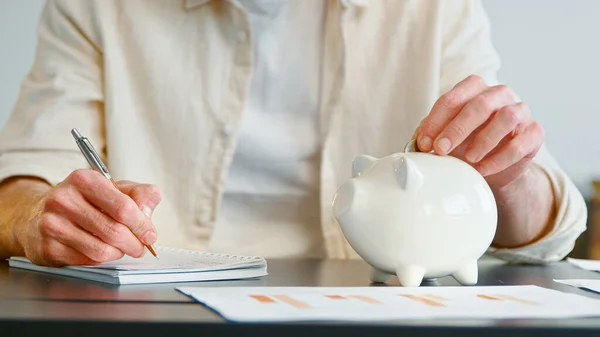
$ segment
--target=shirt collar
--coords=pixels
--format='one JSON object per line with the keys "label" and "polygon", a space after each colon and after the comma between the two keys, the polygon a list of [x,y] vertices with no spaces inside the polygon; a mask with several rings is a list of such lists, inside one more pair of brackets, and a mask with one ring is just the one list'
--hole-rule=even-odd
{"label": "shirt collar", "polygon": [[[371,2],[371,0],[337,0],[345,7],[368,7]],[[184,8],[188,10],[196,8],[206,4],[212,1],[213,0],[184,0]]]}
{"label": "shirt collar", "polygon": [[190,10],[188,9],[193,9],[197,7],[201,6],[213,0],[184,0],[184,8]]}

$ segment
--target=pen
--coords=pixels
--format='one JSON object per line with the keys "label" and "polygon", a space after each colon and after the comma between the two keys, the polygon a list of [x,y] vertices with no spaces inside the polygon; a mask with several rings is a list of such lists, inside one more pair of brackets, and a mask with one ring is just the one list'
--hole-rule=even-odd
{"label": "pen", "polygon": [[[76,143],[84,156],[92,168],[99,172],[110,181],[113,185],[118,191],[118,187],[110,174],[108,169],[103,162],[98,154],[95,150],[91,143],[87,138],[82,136],[76,128],[72,128],[71,132],[76,141]],[[158,255],[152,245],[145,245],[150,252],[158,259]]]}

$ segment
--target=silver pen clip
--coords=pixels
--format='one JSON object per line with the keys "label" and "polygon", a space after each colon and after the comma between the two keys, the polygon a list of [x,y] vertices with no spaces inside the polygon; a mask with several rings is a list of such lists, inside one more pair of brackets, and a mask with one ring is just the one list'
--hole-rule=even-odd
{"label": "silver pen clip", "polygon": [[111,176],[107,168],[104,164],[100,157],[91,143],[87,138],[82,136],[75,127],[71,132],[76,141],[76,143],[91,167],[95,169],[105,176],[106,178],[111,179]]}

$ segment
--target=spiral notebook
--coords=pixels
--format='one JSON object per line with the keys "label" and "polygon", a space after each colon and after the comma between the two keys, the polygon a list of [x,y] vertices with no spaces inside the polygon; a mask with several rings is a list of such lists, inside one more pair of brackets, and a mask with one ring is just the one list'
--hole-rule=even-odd
{"label": "spiral notebook", "polygon": [[149,254],[141,258],[133,258],[126,256],[121,259],[96,266],[67,266],[58,268],[35,265],[25,258],[21,257],[12,257],[8,259],[10,267],[47,273],[120,285],[135,284],[185,282],[227,280],[257,278],[267,275],[267,267],[266,260],[259,256],[244,256],[194,251],[161,247],[156,247],[160,260]]}

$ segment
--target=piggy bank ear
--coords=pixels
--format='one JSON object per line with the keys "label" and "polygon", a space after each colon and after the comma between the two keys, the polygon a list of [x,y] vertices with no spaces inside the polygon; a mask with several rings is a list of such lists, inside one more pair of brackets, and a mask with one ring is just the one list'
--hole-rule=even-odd
{"label": "piggy bank ear", "polygon": [[412,160],[405,155],[396,160],[394,163],[394,168],[396,180],[400,187],[406,191],[414,191],[420,188],[423,182],[423,175],[420,171],[417,164]]}
{"label": "piggy bank ear", "polygon": [[353,177],[357,177],[362,173],[369,169],[377,160],[377,158],[367,155],[362,155],[355,157],[355,158],[352,165],[352,175]]}

